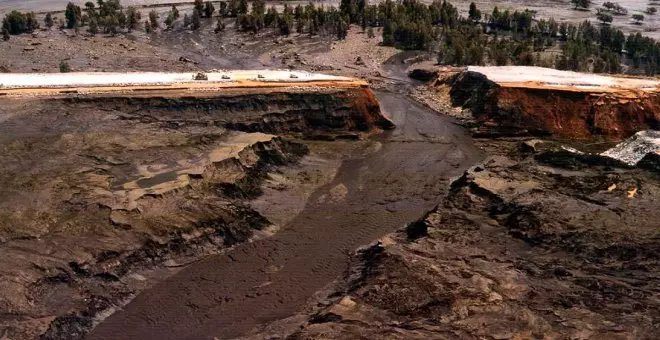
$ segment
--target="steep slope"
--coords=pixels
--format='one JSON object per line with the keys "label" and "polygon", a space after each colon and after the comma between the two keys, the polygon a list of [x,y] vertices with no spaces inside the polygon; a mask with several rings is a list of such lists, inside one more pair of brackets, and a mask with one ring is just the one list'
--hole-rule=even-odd
{"label": "steep slope", "polygon": [[470,109],[479,125],[485,130],[489,129],[506,134],[523,134],[550,135],[563,138],[586,139],[601,137],[611,140],[619,140],[630,136],[640,130],[660,128],[660,93],[658,89],[659,82],[653,79],[635,78],[623,78],[600,76],[532,67],[470,67],[456,74],[441,76],[434,86],[450,86],[449,92],[453,105]]}

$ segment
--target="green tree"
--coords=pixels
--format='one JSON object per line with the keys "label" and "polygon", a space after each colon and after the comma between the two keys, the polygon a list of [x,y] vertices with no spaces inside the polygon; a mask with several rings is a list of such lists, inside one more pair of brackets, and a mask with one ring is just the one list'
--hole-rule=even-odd
{"label": "green tree", "polygon": [[633,13],[632,18],[635,22],[635,24],[641,25],[641,23],[644,19],[644,15],[640,14],[634,14]]}
{"label": "green tree", "polygon": [[209,1],[208,0],[205,4],[204,9],[204,13],[205,17],[210,18],[212,17],[215,11],[215,8],[213,4]]}
{"label": "green tree", "polygon": [[2,25],[3,29],[6,29],[10,34],[14,35],[24,33],[30,33],[39,28],[39,24],[34,13],[23,13],[16,11],[12,11],[3,18]]}
{"label": "green tree", "polygon": [[179,11],[175,4],[173,4],[171,9],[170,14],[171,12],[174,20],[179,19],[180,15]]}
{"label": "green tree", "polygon": [[615,6],[612,11],[613,14],[616,15],[620,16],[624,16],[628,14],[628,10],[618,4],[615,4]]}
{"label": "green tree", "polygon": [[301,34],[304,32],[305,22],[306,21],[301,18],[297,20],[296,21],[296,32],[300,34]]}
{"label": "green tree", "polygon": [[114,36],[115,35],[117,34],[119,26],[120,26],[119,20],[117,15],[109,15],[104,17],[100,23],[100,25],[104,27],[104,32]]}
{"label": "green tree", "polygon": [[227,10],[230,17],[237,17],[238,15],[239,0],[229,0],[228,4],[228,8]]}
{"label": "green tree", "polygon": [[238,1],[237,10],[236,10],[238,15],[243,14],[247,14],[248,12],[248,5],[247,0],[240,0]]}
{"label": "green tree", "polygon": [[388,46],[394,46],[395,43],[395,39],[394,34],[395,28],[394,24],[391,20],[387,20],[382,31],[382,33],[383,45]]}
{"label": "green tree", "polygon": [[571,0],[571,2],[576,10],[579,9],[587,9],[589,8],[591,4],[591,0]]}
{"label": "green tree", "polygon": [[175,21],[176,20],[175,17],[174,13],[171,11],[170,11],[167,16],[164,22],[166,26],[166,29],[169,30],[173,29]]}
{"label": "green tree", "polygon": [[119,27],[123,29],[127,27],[128,19],[126,15],[123,11],[121,11],[116,14],[117,21],[119,25]]}
{"label": "green tree", "polygon": [[287,12],[285,12],[280,19],[278,23],[279,31],[280,35],[288,35],[291,33],[291,29],[293,24],[293,19],[291,14]]}
{"label": "green tree", "polygon": [[149,20],[152,31],[158,29],[159,25],[158,18],[159,20],[159,17],[158,13],[154,10],[153,10],[149,12]]}
{"label": "green tree", "polygon": [[10,40],[10,34],[8,29],[4,27],[2,29],[2,38],[5,42],[6,41]]}
{"label": "green tree", "polygon": [[347,22],[342,18],[341,20],[340,18],[337,24],[337,30],[336,28],[337,33],[337,37],[339,40],[343,40],[347,37],[348,33],[348,30],[349,26]]}
{"label": "green tree", "polygon": [[192,30],[196,30],[200,28],[201,26],[201,16],[200,11],[199,11],[196,9],[194,9],[191,21],[191,28]]}
{"label": "green tree", "polygon": [[226,17],[228,14],[228,7],[227,2],[223,1],[221,1],[220,4],[219,15],[222,17]]}
{"label": "green tree", "polygon": [[220,33],[218,32],[224,31],[225,27],[225,25],[222,19],[222,17],[218,17],[215,29],[215,33]]}
{"label": "green tree", "polygon": [[141,14],[135,7],[131,6],[129,6],[126,10],[126,26],[129,32],[135,29],[137,29],[138,25],[141,20]]}
{"label": "green tree", "polygon": [[192,10],[197,10],[200,14],[203,13],[204,9],[204,4],[203,0],[195,0],[194,3],[194,9]]}
{"label": "green tree", "polygon": [[471,2],[469,8],[469,18],[475,22],[477,22],[481,20],[482,16],[481,11],[477,9],[476,4],[473,2]]}
{"label": "green tree", "polygon": [[368,38],[373,38],[375,37],[375,33],[374,32],[373,27],[369,26],[367,30],[367,34]]}
{"label": "green tree", "polygon": [[97,17],[91,17],[89,23],[88,32],[93,35],[94,35],[98,34],[99,29],[98,24],[98,20],[95,18]]}
{"label": "green tree", "polygon": [[54,23],[54,21],[51,13],[50,12],[46,14],[44,21],[45,24],[49,29],[53,27]]}
{"label": "green tree", "polygon": [[267,27],[276,27],[278,23],[279,15],[276,8],[272,5],[268,10],[264,17],[264,26]]}
{"label": "green tree", "polygon": [[62,60],[61,60],[59,65],[59,69],[61,73],[66,73],[71,72],[71,70],[70,66],[66,61]]}
{"label": "green tree", "polygon": [[255,0],[252,4],[252,8],[251,13],[254,19],[256,28],[258,30],[260,30],[265,27],[265,19],[266,5],[264,0]]}
{"label": "green tree", "polygon": [[597,20],[604,24],[608,24],[612,23],[613,19],[612,15],[604,12],[599,12],[601,13],[597,13]]}
{"label": "green tree", "polygon": [[65,17],[67,21],[67,28],[71,29],[80,26],[82,16],[82,12],[80,7],[76,5],[71,2],[69,2],[66,7],[65,13]]}

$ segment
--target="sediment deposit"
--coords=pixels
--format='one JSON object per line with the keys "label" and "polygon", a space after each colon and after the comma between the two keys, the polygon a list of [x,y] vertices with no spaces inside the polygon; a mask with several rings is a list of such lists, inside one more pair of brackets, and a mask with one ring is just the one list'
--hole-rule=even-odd
{"label": "sediment deposit", "polygon": [[485,130],[491,130],[500,134],[517,135],[527,134],[548,135],[564,138],[585,139],[600,137],[611,140],[619,140],[630,136],[640,130],[660,128],[660,82],[654,79],[601,76],[533,67],[470,67],[460,72],[449,75],[441,75],[435,86],[450,86],[449,93],[453,105],[470,109],[477,123]]}
{"label": "sediment deposit", "polygon": [[340,338],[405,339],[487,338],[502,339],[555,338],[656,339],[660,308],[659,283],[660,232],[656,213],[660,188],[657,176],[647,171],[598,162],[594,157],[545,155],[546,151],[530,153],[525,157],[494,142],[500,153],[471,168],[451,184],[449,193],[441,204],[397,233],[389,235],[357,252],[351,267],[333,290],[322,292],[307,313],[277,322],[245,339],[260,339],[285,334],[296,339]]}

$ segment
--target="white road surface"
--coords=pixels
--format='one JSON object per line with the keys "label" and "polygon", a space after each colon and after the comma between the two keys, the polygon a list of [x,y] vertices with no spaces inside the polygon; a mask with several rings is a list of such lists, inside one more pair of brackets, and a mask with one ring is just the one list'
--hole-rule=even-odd
{"label": "white road surface", "polygon": [[618,89],[657,90],[660,85],[660,81],[653,79],[622,78],[585,73],[558,70],[538,67],[518,66],[489,67],[473,66],[469,66],[468,71],[480,73],[484,75],[493,82],[503,84],[512,83],[536,82],[542,85],[550,87],[573,87],[583,89],[594,89],[605,88]]}
{"label": "white road surface", "polygon": [[321,81],[352,81],[356,79],[345,77],[312,73],[300,71],[276,70],[231,70],[233,71],[205,73],[209,80],[194,80],[196,73],[170,73],[148,72],[112,73],[108,72],[76,73],[0,73],[0,88],[5,89],[28,88],[51,88],[85,86],[91,87],[98,86],[126,86],[149,85],[168,85],[201,82],[228,83],[246,80],[269,82],[298,82]]}

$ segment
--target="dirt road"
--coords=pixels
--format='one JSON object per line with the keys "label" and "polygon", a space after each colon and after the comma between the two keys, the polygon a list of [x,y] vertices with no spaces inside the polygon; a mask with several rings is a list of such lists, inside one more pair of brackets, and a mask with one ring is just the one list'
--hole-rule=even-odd
{"label": "dirt road", "polygon": [[333,182],[313,194],[304,211],[272,238],[241,245],[227,255],[215,256],[185,269],[169,280],[141,294],[123,309],[107,319],[92,332],[89,339],[181,339],[230,338],[238,336],[261,324],[289,316],[304,306],[313,293],[330,283],[347,268],[347,255],[356,248],[400,227],[434,206],[445,192],[448,178],[459,174],[481,157],[468,135],[448,119],[415,104],[401,95],[378,93],[383,110],[391,115],[399,128],[378,138],[382,145],[379,150],[365,157],[344,162]]}

